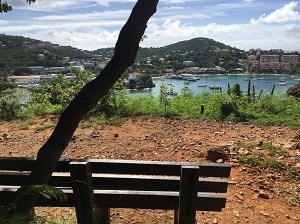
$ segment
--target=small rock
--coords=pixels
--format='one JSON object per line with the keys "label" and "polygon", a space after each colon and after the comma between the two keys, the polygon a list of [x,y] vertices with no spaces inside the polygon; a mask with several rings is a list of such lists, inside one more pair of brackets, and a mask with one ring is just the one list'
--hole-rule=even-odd
{"label": "small rock", "polygon": [[219,159],[215,162],[219,163],[223,163],[225,161],[223,159]]}
{"label": "small rock", "polygon": [[250,153],[250,151],[246,149],[242,148],[240,149],[239,149],[238,153],[244,155],[249,155]]}
{"label": "small rock", "polygon": [[231,162],[235,162],[236,163],[240,161],[237,159],[230,159]]}
{"label": "small rock", "polygon": [[261,209],[260,213],[265,216],[269,216],[268,213],[262,210]]}
{"label": "small rock", "polygon": [[297,163],[295,166],[295,168],[300,168],[300,163]]}
{"label": "small rock", "polygon": [[118,138],[119,136],[116,132],[114,135],[114,138]]}
{"label": "small rock", "polygon": [[237,211],[233,211],[233,212],[236,217],[240,217],[239,212]]}
{"label": "small rock", "polygon": [[264,142],[262,140],[258,142],[257,146],[263,146]]}
{"label": "small rock", "polygon": [[88,130],[85,132],[86,137],[87,136],[88,137],[92,137],[93,133],[94,135],[94,130],[90,130],[92,129]]}
{"label": "small rock", "polygon": [[270,197],[267,193],[263,192],[260,192],[258,195],[259,198],[265,199],[269,199]]}
{"label": "small rock", "polygon": [[217,219],[213,219],[213,223],[216,224],[218,223],[218,220]]}
{"label": "small rock", "polygon": [[276,180],[277,178],[278,177],[274,174],[267,174],[266,177],[272,179],[272,180]]}
{"label": "small rock", "polygon": [[221,131],[215,131],[214,134],[221,135],[223,135],[225,133]]}
{"label": "small rock", "polygon": [[239,200],[243,201],[244,199],[242,195],[240,194],[235,194],[235,195]]}

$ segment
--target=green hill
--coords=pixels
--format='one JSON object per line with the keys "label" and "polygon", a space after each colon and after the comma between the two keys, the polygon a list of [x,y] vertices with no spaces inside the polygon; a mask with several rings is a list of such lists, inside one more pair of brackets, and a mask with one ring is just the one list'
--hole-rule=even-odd
{"label": "green hill", "polygon": [[[17,69],[24,72],[24,73],[28,72],[28,66],[36,66],[38,65],[47,67],[56,66],[61,66],[64,64],[63,57],[70,57],[73,59],[87,59],[91,58],[91,53],[88,51],[84,51],[68,46],[61,46],[47,42],[32,39],[19,36],[15,36],[0,34],[0,72],[5,73],[11,73]],[[43,58],[39,57],[39,55],[43,55]]]}
{"label": "green hill", "polygon": [[[69,57],[73,60],[76,59],[82,60],[81,59],[89,60],[96,56],[98,58],[112,58],[114,48],[105,48],[92,51],[87,51],[68,46],[61,46],[52,43],[19,36],[15,36],[0,34],[0,74],[10,74],[17,70],[19,74],[23,72],[25,74],[31,71],[28,67],[37,65],[47,67],[64,65],[63,57]],[[205,67],[220,65],[226,69],[229,68],[234,68],[238,66],[238,59],[244,58],[244,54],[241,50],[207,38],[194,38],[194,39],[183,41],[162,47],[152,48],[140,48],[138,55],[137,61],[142,62],[148,61],[149,57],[159,70],[160,58],[164,58],[172,67],[180,69],[183,61],[192,61],[196,64],[194,66]],[[43,58],[41,60],[41,54]]]}

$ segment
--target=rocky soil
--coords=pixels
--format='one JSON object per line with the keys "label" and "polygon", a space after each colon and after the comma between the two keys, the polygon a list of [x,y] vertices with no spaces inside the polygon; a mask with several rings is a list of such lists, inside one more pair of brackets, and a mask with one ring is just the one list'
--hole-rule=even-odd
{"label": "rocky soil", "polygon": [[[197,223],[262,223],[295,224],[300,223],[300,183],[288,177],[282,172],[275,171],[269,168],[255,167],[241,163],[237,156],[250,156],[258,152],[270,157],[269,152],[260,146],[266,143],[278,146],[289,153],[287,155],[272,154],[275,159],[296,169],[300,167],[300,151],[295,141],[300,132],[285,127],[275,126],[265,126],[249,123],[223,123],[194,120],[154,118],[128,118],[118,126],[99,126],[83,124],[77,130],[63,156],[71,158],[95,158],[118,159],[153,160],[168,161],[207,161],[206,155],[208,150],[221,147],[229,150],[229,158],[226,162],[232,164],[232,169],[227,197],[227,206],[221,213],[209,212],[197,212]],[[38,150],[51,133],[52,129],[47,127],[51,126],[52,118],[48,116],[26,126],[14,123],[0,123],[0,156],[35,156]],[[155,211],[147,210],[113,209],[112,214],[113,223],[147,223],[152,224],[173,223],[173,212],[159,210]],[[74,211],[70,209],[49,208],[45,209],[38,209],[39,213],[50,217],[69,216],[74,216]]]}

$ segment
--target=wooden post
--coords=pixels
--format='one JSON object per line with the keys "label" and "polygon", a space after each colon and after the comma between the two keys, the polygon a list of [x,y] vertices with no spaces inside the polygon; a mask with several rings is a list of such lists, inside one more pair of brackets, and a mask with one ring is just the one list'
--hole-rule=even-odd
{"label": "wooden post", "polygon": [[89,162],[70,162],[70,170],[71,176],[73,183],[73,193],[75,198],[76,204],[75,208],[76,208],[77,223],[80,224],[93,224],[93,203],[94,199],[92,181],[92,176],[90,164]]}
{"label": "wooden post", "polygon": [[182,166],[181,171],[180,185],[179,200],[178,220],[178,224],[195,224],[196,207],[197,193],[197,187],[199,176],[199,167],[197,166]]}
{"label": "wooden post", "polygon": [[99,217],[98,215],[99,224],[110,224],[110,208],[100,208],[98,209],[99,211]]}

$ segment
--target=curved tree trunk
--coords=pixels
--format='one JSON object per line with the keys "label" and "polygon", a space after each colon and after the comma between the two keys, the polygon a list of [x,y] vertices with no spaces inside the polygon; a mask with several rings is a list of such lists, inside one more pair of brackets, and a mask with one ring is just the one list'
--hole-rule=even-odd
{"label": "curved tree trunk", "polygon": [[[40,149],[37,156],[36,164],[30,175],[26,186],[37,184],[43,184],[47,183],[53,172],[60,157],[67,146],[79,123],[83,116],[87,114],[96,104],[99,100],[105,96],[114,84],[128,67],[134,64],[139,47],[139,43],[146,29],[148,20],[156,12],[156,8],[159,0],[138,0],[128,20],[120,32],[117,43],[116,43],[114,55],[111,60],[99,75],[93,80],[85,85],[68,106],[62,114],[58,123],[50,137]],[[32,196],[22,196],[20,200],[17,203],[17,212],[26,213],[31,211],[37,198]]]}

